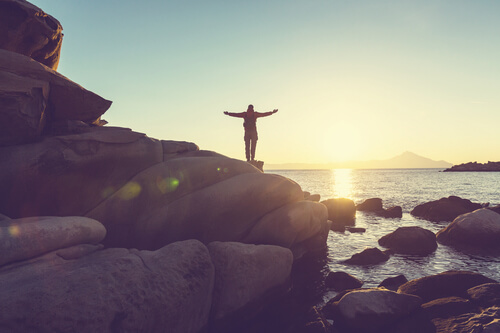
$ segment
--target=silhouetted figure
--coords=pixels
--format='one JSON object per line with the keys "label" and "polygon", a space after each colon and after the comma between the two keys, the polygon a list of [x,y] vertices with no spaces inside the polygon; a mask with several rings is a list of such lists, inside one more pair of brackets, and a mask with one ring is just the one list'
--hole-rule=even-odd
{"label": "silhouetted figure", "polygon": [[224,114],[228,115],[233,117],[244,118],[244,123],[243,125],[245,129],[244,142],[245,140],[245,152],[247,161],[254,161],[255,157],[256,146],[258,138],[257,132],[256,125],[257,118],[269,116],[279,111],[275,108],[273,111],[262,113],[254,111],[253,105],[249,105],[246,112],[236,113],[232,113],[224,110]]}

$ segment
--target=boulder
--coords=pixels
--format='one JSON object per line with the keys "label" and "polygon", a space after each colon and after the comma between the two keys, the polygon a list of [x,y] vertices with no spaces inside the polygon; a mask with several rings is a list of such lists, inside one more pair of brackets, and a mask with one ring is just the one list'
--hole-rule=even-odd
{"label": "boulder", "polygon": [[319,202],[321,198],[322,197],[318,194],[312,194],[310,195],[306,198],[304,199],[306,200],[315,202]]}
{"label": "boulder", "polygon": [[379,248],[365,248],[362,252],[355,254],[349,259],[343,263],[354,265],[373,265],[381,263],[386,261],[391,257],[386,253],[382,252]]}
{"label": "boulder", "polygon": [[422,300],[418,296],[399,294],[395,292],[383,289],[366,289],[362,290],[356,290],[348,293],[339,300],[338,304],[338,308],[340,316],[339,321],[348,328],[356,332],[378,332],[394,323],[398,320],[408,315],[422,304]]}
{"label": "boulder", "polygon": [[331,288],[336,291],[342,291],[352,289],[356,289],[361,288],[364,282],[357,278],[345,272],[340,271],[338,272],[330,272],[327,276],[325,280],[326,287]]}
{"label": "boulder", "polygon": [[467,298],[467,290],[476,286],[487,283],[494,283],[497,282],[478,273],[466,271],[448,271],[441,273],[412,280],[399,287],[398,293],[412,294],[421,297],[425,303],[439,298],[453,297],[452,296]]}
{"label": "boulder", "polygon": [[190,152],[194,152],[199,151],[199,147],[195,144],[191,142],[180,141],[166,140],[161,140],[163,151],[164,161],[170,158],[174,157],[178,157],[179,154]]}
{"label": "boulder", "polygon": [[445,228],[441,230],[437,233],[437,240],[443,244],[459,248],[472,248],[481,250],[500,249],[500,214],[485,208],[459,216]]}
{"label": "boulder", "polygon": [[365,211],[370,212],[382,217],[389,218],[402,218],[402,208],[399,206],[391,207],[387,209],[384,209],[382,203],[382,199],[378,198],[371,198],[366,200],[362,203],[356,206],[356,210],[361,211]]}
{"label": "boulder", "polygon": [[[156,249],[175,241],[194,238],[200,240],[206,244],[213,241],[241,241],[260,218],[274,210],[291,203],[299,201],[303,196],[299,185],[283,177],[259,172],[240,174],[200,189],[183,194],[184,189],[176,186],[177,182],[172,180],[176,175],[168,177],[170,169],[164,169],[165,173],[147,170],[131,181],[141,189],[140,194],[123,201],[129,194],[128,188],[122,189],[91,211],[86,216],[102,221],[109,233],[104,243],[108,245],[134,247],[145,249]],[[156,179],[166,179],[166,185],[161,185],[165,190],[165,194],[153,188],[157,187],[148,173]],[[202,183],[188,181],[186,187],[202,185]],[[184,162],[190,162],[185,168],[196,167],[189,160]],[[160,197],[155,197],[153,193],[159,193]],[[172,163],[181,159],[171,159]],[[206,182],[219,178],[213,177]],[[140,179],[144,176],[144,184]],[[150,185],[143,187],[148,181]],[[140,204],[146,202],[146,207]]]}
{"label": "boulder", "polygon": [[475,304],[480,307],[485,308],[493,306],[500,306],[500,283],[487,283],[485,284],[479,285],[469,289],[467,291],[468,298]]}
{"label": "boulder", "polygon": [[448,297],[444,298],[440,298],[426,303],[421,306],[425,314],[429,318],[447,318],[471,312],[473,312],[474,307],[472,303],[468,300],[460,297]]}
{"label": "boulder", "polygon": [[138,173],[163,160],[162,146],[160,142],[124,128],[93,127],[87,132],[82,134],[45,138],[43,141],[28,145],[18,146],[0,147],[0,183],[2,187],[0,194],[0,211],[12,218],[35,216],[84,216],[123,186],[128,189],[127,195],[121,199],[128,202],[138,188],[130,180]]}
{"label": "boulder", "polygon": [[371,199],[366,199],[363,203],[356,205],[356,210],[361,211],[375,212],[382,211],[383,209],[382,199],[380,198],[369,198]]}
{"label": "boulder", "polygon": [[5,72],[14,74],[18,76],[45,82],[49,84],[50,88],[47,107],[47,116],[52,120],[80,120],[89,123],[93,123],[99,120],[100,116],[106,112],[113,102],[104,99],[93,92],[89,91],[53,70],[30,58],[16,53],[0,49],[0,72]]}
{"label": "boulder", "polygon": [[330,230],[337,232],[341,232],[342,233],[346,231],[346,227],[344,223],[339,221],[328,221],[331,222],[330,226]]}
{"label": "boulder", "polygon": [[500,214],[500,205],[496,205],[491,207],[486,207],[486,208],[499,214]]}
{"label": "boulder", "polygon": [[352,200],[344,198],[337,198],[333,199],[330,199],[320,202],[327,207],[328,211],[328,217],[331,221],[344,223],[344,225],[354,225],[355,218],[356,214],[356,208],[354,203]]}
{"label": "boulder", "polygon": [[36,141],[39,138],[44,128],[46,120],[46,111],[49,92],[49,85],[47,82],[23,77],[10,73],[0,71],[0,146],[19,144]]}
{"label": "boulder", "polygon": [[44,12],[39,8],[26,1],[20,0],[2,0],[0,3],[0,48],[25,55],[41,63],[54,70],[58,67],[63,36],[62,31],[62,27],[58,20]]}
{"label": "boulder", "polygon": [[327,223],[327,211],[325,205],[310,201],[301,201],[292,203],[277,209],[262,217],[253,227],[247,236],[243,238],[242,242],[247,243],[276,245],[290,248],[293,244],[302,242],[318,233],[326,227]]}
{"label": "boulder", "polygon": [[208,246],[216,272],[211,317],[216,332],[227,327],[250,318],[271,299],[286,292],[290,286],[290,276],[293,260],[291,250],[271,245],[255,245],[230,242],[212,242]]}
{"label": "boulder", "polygon": [[455,196],[451,196],[447,198],[441,198],[440,200],[428,202],[417,206],[411,211],[411,215],[435,222],[446,221],[452,221],[460,215],[482,208],[481,204],[473,203],[469,200],[460,198]]}
{"label": "boulder", "polygon": [[481,313],[469,313],[454,317],[433,319],[433,322],[436,328],[436,332],[469,332],[474,333],[478,332],[485,333],[498,333],[498,318],[500,318],[500,308],[496,307],[492,307],[482,311]]}
{"label": "boulder", "polygon": [[387,248],[396,253],[420,255],[427,255],[435,251],[437,248],[436,236],[433,232],[414,225],[413,227],[401,227],[391,233],[384,236],[378,240],[379,245]]}
{"label": "boulder", "polygon": [[0,266],[16,261],[24,260],[44,254],[51,251],[80,244],[96,244],[102,241],[106,235],[106,230],[102,224],[97,221],[88,218],[72,216],[74,217],[34,217],[4,221],[0,221],[0,253],[2,253],[0,260]]}
{"label": "boulder", "polygon": [[404,275],[398,275],[398,276],[387,278],[382,281],[378,286],[379,287],[383,287],[389,290],[397,291],[398,288],[403,284],[409,281],[407,279]]}
{"label": "boulder", "polygon": [[402,218],[402,207],[398,206],[394,206],[379,212],[377,213],[381,216],[387,218]]}
{"label": "boulder", "polygon": [[214,269],[209,252],[205,246],[196,240],[191,240],[172,244],[153,252],[122,249],[108,249],[95,252],[75,260],[65,260],[53,252],[30,261],[4,267],[0,269],[0,279],[2,287],[0,291],[0,300],[2,307],[0,314],[0,325],[2,331],[23,332],[199,332],[207,326],[211,306],[214,281]]}

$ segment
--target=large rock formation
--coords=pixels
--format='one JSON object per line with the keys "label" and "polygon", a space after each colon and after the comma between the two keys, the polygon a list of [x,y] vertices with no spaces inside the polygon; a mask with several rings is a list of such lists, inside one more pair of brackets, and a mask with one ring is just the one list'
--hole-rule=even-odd
{"label": "large rock formation", "polygon": [[66,260],[54,252],[30,261],[0,268],[0,279],[2,286],[0,293],[2,308],[0,312],[0,331],[11,332],[130,332],[134,331],[153,332],[198,332],[207,325],[210,312],[215,273],[209,252],[203,244],[194,240],[171,244],[153,252],[122,249],[109,249],[98,251],[75,260]]}
{"label": "large rock formation", "polygon": [[4,221],[0,221],[0,266],[16,261],[23,260],[38,256],[51,251],[80,244],[98,244],[105,238],[106,231],[102,224],[97,221],[83,217],[31,217]]}
{"label": "large rock formation", "polygon": [[91,123],[98,119],[111,105],[111,101],[106,100],[94,93],[85,89],[62,75],[47,67],[25,56],[4,50],[0,50],[0,71],[16,74],[21,77],[25,77],[50,83],[50,92],[48,100],[50,106],[51,118],[55,120],[63,119],[76,120],[81,120],[88,123]]}
{"label": "large rock formation", "polygon": [[411,227],[401,227],[391,233],[386,235],[379,239],[378,243],[382,246],[387,248],[396,253],[420,255],[427,255],[433,252],[437,249],[436,235],[432,231],[416,226]]}
{"label": "large rock formation", "polygon": [[480,209],[473,212],[462,215],[458,217],[444,229],[440,230],[437,234],[437,239],[440,243],[463,249],[488,250],[500,248],[500,214],[488,209]]}
{"label": "large rock formation", "polygon": [[25,55],[41,63],[54,70],[58,67],[63,36],[62,31],[62,27],[58,20],[42,11],[41,9],[24,0],[0,0],[0,48]]}
{"label": "large rock formation", "polygon": [[482,208],[481,204],[473,203],[467,199],[463,199],[455,196],[451,196],[447,198],[442,198],[436,201],[429,202],[416,206],[411,212],[412,215],[434,222],[447,221],[452,221],[460,215]]}

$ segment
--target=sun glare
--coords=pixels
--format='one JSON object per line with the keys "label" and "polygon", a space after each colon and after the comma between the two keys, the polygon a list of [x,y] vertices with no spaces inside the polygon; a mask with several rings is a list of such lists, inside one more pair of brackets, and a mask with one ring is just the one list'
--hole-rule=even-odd
{"label": "sun glare", "polygon": [[332,172],[332,180],[334,192],[334,198],[347,198],[351,199],[353,195],[352,194],[353,189],[352,182],[352,169],[333,169]]}

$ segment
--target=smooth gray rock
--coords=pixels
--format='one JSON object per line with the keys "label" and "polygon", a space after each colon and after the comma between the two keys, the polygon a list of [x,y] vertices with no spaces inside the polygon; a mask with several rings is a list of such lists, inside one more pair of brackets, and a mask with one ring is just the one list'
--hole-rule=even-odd
{"label": "smooth gray rock", "polygon": [[5,221],[0,221],[0,266],[16,261],[24,260],[38,256],[51,251],[80,244],[96,244],[102,241],[106,234],[106,230],[102,224],[95,220],[84,217],[71,216],[69,217],[36,217],[17,219]]}
{"label": "smooth gray rock", "polygon": [[214,269],[209,252],[205,246],[195,239],[171,244],[153,252],[122,249],[109,249],[98,251],[75,260],[65,260],[53,252],[42,257],[18,264],[6,266],[0,269],[0,303],[2,307],[0,314],[0,331],[5,332],[191,332],[199,332],[207,325],[211,306],[214,278]]}
{"label": "smooth gray rock", "polygon": [[457,218],[445,228],[441,230],[437,233],[437,239],[440,243],[458,248],[472,248],[481,250],[500,249],[500,214],[488,209],[484,208],[465,214],[461,215]]}
{"label": "smooth gray rock", "polygon": [[231,242],[212,242],[208,246],[214,265],[216,273],[212,311],[212,320],[217,321],[232,315],[237,315],[245,317],[249,314],[241,310],[250,305],[259,308],[263,306],[262,301],[269,292],[279,287],[288,286],[293,260],[292,252],[286,248],[270,245],[256,245]]}
{"label": "smooth gray rock", "polygon": [[377,241],[380,245],[387,248],[396,253],[419,255],[427,255],[433,252],[437,249],[436,235],[432,231],[416,226],[410,227],[400,227],[393,232],[382,237]]}
{"label": "smooth gray rock", "polygon": [[395,292],[383,289],[363,289],[350,292],[343,296],[338,303],[338,309],[341,316],[341,320],[344,325],[357,332],[377,332],[382,328],[392,324],[402,317],[406,316],[416,309],[422,304],[422,300],[416,296],[399,294]]}
{"label": "smooth gray rock", "polygon": [[327,224],[327,211],[325,206],[319,203],[308,201],[300,201],[277,209],[266,215],[257,222],[248,235],[242,240],[244,243],[267,244],[276,245],[290,248],[293,244],[301,242],[317,234],[325,228]]}

